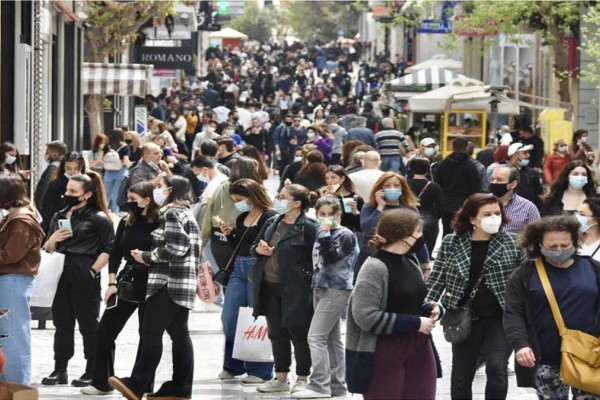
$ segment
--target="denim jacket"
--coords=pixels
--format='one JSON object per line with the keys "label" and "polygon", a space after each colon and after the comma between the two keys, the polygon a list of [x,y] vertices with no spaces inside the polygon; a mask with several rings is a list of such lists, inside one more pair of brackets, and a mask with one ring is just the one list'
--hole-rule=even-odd
{"label": "denim jacket", "polygon": [[357,261],[359,253],[359,246],[355,235],[347,228],[343,227],[339,227],[330,231],[319,230],[313,249],[313,288],[328,288],[342,290],[352,290],[355,265]]}

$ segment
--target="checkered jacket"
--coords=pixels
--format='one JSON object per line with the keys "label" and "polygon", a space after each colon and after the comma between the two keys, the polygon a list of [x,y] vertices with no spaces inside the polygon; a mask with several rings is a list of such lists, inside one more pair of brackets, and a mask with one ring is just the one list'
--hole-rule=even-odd
{"label": "checkered jacket", "polygon": [[[464,297],[469,280],[469,275],[471,264],[471,232],[462,235],[451,234],[444,237],[441,247],[435,260],[432,274],[427,283],[428,291],[427,300],[440,301],[447,308],[457,308]],[[527,261],[526,251],[515,248],[516,235],[508,233],[498,233],[492,237],[484,263],[483,269],[485,276],[485,284],[494,293],[500,305],[504,308],[506,283],[513,270]]]}
{"label": "checkered jacket", "polygon": [[160,226],[152,232],[153,242],[153,250],[142,253],[142,257],[149,266],[149,272],[146,298],[155,294],[166,285],[170,297],[176,304],[189,309],[193,309],[197,282],[197,269],[199,264],[200,250],[200,233],[198,225],[193,215],[187,207],[170,204],[160,210],[159,214]]}

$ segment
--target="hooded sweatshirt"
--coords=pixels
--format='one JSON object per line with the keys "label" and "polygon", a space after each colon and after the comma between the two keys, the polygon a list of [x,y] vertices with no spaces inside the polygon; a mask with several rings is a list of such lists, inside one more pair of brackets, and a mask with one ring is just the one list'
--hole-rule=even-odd
{"label": "hooded sweatshirt", "polygon": [[467,154],[458,152],[454,152],[439,163],[436,172],[435,181],[440,185],[444,193],[445,207],[445,211],[457,211],[462,205],[466,198],[473,194],[481,191],[481,179],[476,167]]}

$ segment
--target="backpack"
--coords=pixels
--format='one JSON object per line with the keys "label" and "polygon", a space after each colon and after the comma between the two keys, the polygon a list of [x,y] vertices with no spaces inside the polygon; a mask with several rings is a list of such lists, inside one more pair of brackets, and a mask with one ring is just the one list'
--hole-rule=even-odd
{"label": "backpack", "polygon": [[103,159],[104,169],[108,171],[119,171],[123,167],[118,150],[121,150],[124,146],[122,146],[117,150],[111,149],[105,153]]}

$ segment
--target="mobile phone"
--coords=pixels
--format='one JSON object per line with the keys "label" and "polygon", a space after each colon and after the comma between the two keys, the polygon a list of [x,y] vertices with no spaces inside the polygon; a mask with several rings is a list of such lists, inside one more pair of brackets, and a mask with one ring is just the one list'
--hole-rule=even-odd
{"label": "mobile phone", "polygon": [[108,300],[106,306],[106,310],[108,310],[116,307],[118,303],[118,296],[115,294],[113,294]]}
{"label": "mobile phone", "polygon": [[64,229],[70,231],[68,232],[72,232],[72,228],[71,223],[69,219],[59,219],[58,222],[59,229]]}
{"label": "mobile phone", "polygon": [[214,222],[219,225],[225,222],[222,218],[218,216],[214,216],[213,219]]}

